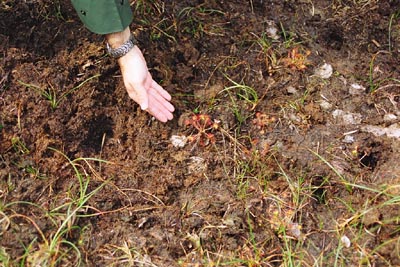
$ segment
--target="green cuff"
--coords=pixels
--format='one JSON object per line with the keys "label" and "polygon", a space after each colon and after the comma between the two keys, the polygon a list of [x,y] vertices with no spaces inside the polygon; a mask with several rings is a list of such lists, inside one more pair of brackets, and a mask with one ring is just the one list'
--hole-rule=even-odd
{"label": "green cuff", "polygon": [[72,0],[72,3],[78,14],[78,15],[87,28],[91,31],[98,34],[106,34],[123,31],[131,23],[133,18],[132,11],[130,5],[129,0]]}

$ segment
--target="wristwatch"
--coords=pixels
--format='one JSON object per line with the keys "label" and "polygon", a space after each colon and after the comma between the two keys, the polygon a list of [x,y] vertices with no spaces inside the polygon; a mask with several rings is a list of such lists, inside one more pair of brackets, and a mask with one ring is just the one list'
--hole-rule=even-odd
{"label": "wristwatch", "polygon": [[114,49],[107,43],[106,44],[107,51],[110,56],[114,58],[119,58],[125,55],[131,50],[133,49],[136,44],[136,41],[133,35],[131,34],[129,39],[123,44],[119,47]]}

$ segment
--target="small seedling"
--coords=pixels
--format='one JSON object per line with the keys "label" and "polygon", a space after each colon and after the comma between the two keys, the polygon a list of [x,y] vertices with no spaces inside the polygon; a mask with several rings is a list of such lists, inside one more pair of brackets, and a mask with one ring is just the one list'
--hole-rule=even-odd
{"label": "small seedling", "polygon": [[[253,111],[257,105],[259,103],[260,99],[256,90],[252,87],[243,84],[243,82],[239,83],[233,80],[226,75],[225,76],[233,85],[224,88],[219,94],[223,94],[223,93],[228,95],[231,101],[229,105],[238,123],[239,128],[246,119],[250,116],[247,111]],[[245,109],[243,103],[243,102],[251,106]]]}
{"label": "small seedling", "polygon": [[9,255],[4,247],[0,247],[0,262],[2,265],[3,266],[11,266],[10,263],[10,255]]}
{"label": "small seedling", "polygon": [[39,14],[42,18],[46,20],[50,20],[54,18],[58,19],[57,20],[66,22],[67,21],[65,17],[64,17],[62,13],[62,9],[61,4],[59,0],[55,0],[51,5],[45,3],[39,4]]}
{"label": "small seedling", "polygon": [[254,34],[252,35],[255,35],[257,39],[256,41],[261,48],[263,52],[267,52],[271,47],[271,40],[270,40],[265,32],[263,32],[260,37]]}
{"label": "small seedling", "polygon": [[369,85],[369,91],[372,93],[376,91],[379,87],[381,82],[379,81],[375,81],[374,76],[374,64],[376,57],[379,54],[377,53],[376,55],[375,53],[371,59],[369,66],[369,75],[368,79]]}
{"label": "small seedling", "polygon": [[20,84],[28,88],[30,88],[34,90],[50,102],[50,105],[53,110],[56,109],[63,99],[76,90],[80,88],[85,84],[91,80],[100,76],[99,74],[98,74],[91,77],[90,77],[75,87],[68,91],[62,94],[58,97],[55,88],[50,84],[49,83],[49,87],[45,89],[41,87],[32,84],[28,84],[21,81],[19,81]]}
{"label": "small seedling", "polygon": [[16,153],[24,154],[28,154],[30,151],[27,147],[25,143],[19,138],[17,137],[13,137],[11,140],[12,146],[14,149]]}
{"label": "small seedling", "polygon": [[215,137],[213,133],[210,131],[215,130],[219,129],[219,122],[216,121],[212,119],[209,115],[205,114],[195,114],[185,121],[185,126],[190,126],[194,128],[197,133],[190,135],[188,138],[189,141],[198,143],[202,146],[205,146],[211,143],[215,143]]}
{"label": "small seedling", "polygon": [[388,40],[389,52],[392,52],[393,49],[392,44],[392,26],[394,21],[400,18],[400,10],[398,10],[390,16],[390,18],[388,30]]}
{"label": "small seedling", "polygon": [[295,40],[296,34],[292,32],[286,31],[282,23],[280,23],[281,32],[284,39],[284,45],[287,49],[296,45],[300,44],[302,42],[296,42]]}
{"label": "small seedling", "polygon": [[195,7],[188,7],[184,8],[179,12],[178,16],[183,22],[183,28],[185,32],[191,35],[196,38],[202,37],[204,34],[213,35],[211,36],[219,35],[221,36],[224,31],[223,27],[223,23],[209,23],[209,17],[216,15],[223,16],[226,14],[219,10],[214,9],[210,9],[199,6]]}
{"label": "small seedling", "polygon": [[257,92],[254,88],[241,83],[236,82],[227,76],[225,74],[225,77],[234,85],[225,88],[225,89],[220,92],[221,93],[229,91],[234,91],[239,98],[252,105],[251,110],[255,109],[254,108],[257,104],[259,100],[259,98]]}

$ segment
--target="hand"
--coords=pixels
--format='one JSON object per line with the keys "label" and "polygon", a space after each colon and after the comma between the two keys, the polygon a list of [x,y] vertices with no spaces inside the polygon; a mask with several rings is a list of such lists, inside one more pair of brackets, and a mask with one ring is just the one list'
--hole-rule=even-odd
{"label": "hand", "polygon": [[166,122],[173,118],[172,112],[174,111],[174,106],[170,103],[171,97],[169,93],[160,86],[157,82],[153,80],[151,75],[148,70],[145,60],[142,53],[136,45],[128,54],[118,59],[118,60],[123,78],[124,84],[129,95],[133,100],[141,106],[142,110],[145,110],[161,122]]}

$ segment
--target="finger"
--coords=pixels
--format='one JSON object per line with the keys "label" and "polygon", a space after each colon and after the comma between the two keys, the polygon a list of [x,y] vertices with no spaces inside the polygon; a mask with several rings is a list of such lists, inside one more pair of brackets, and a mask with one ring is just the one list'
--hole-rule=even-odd
{"label": "finger", "polygon": [[164,117],[168,120],[172,120],[173,119],[173,115],[172,112],[167,109],[158,101],[151,95],[149,97],[149,109],[156,118],[160,117]]}
{"label": "finger", "polygon": [[153,79],[152,81],[152,85],[151,87],[155,89],[161,96],[169,101],[171,100],[171,95],[156,82]]}
{"label": "finger", "polygon": [[173,119],[173,117],[172,113],[163,111],[161,110],[156,106],[152,106],[145,110],[157,119],[162,122],[166,122]]}
{"label": "finger", "polygon": [[151,105],[150,106],[146,111],[156,118],[158,120],[165,123],[166,122],[169,120],[170,116],[169,116],[160,110],[157,106]]}
{"label": "finger", "polygon": [[155,101],[157,101],[159,105],[162,105],[164,109],[168,110],[169,112],[173,112],[175,109],[173,105],[159,94],[157,91],[152,88],[148,91],[149,97],[153,97]]}
{"label": "finger", "polygon": [[153,80],[152,76],[149,71],[148,73],[147,71],[147,75],[144,83],[145,88],[151,88]]}

